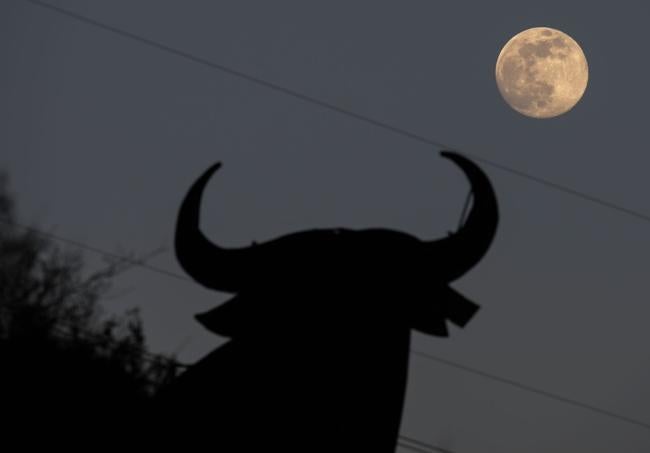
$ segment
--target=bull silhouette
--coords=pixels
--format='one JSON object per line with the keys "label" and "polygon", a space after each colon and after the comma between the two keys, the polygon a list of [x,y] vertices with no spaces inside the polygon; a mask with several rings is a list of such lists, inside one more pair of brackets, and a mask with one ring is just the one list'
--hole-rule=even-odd
{"label": "bull silhouette", "polygon": [[210,289],[235,294],[228,302],[196,317],[205,328],[231,340],[195,364],[159,395],[157,411],[165,437],[173,435],[213,446],[216,452],[259,451],[304,452],[365,451],[376,453],[394,452],[398,437],[407,379],[411,329],[437,336],[448,336],[447,321],[463,328],[480,308],[448,285],[476,265],[487,251],[495,235],[498,222],[497,200],[488,178],[476,164],[458,153],[443,151],[441,155],[458,165],[472,184],[473,204],[465,222],[456,232],[437,240],[422,240],[402,232],[385,229],[319,229],[294,233],[244,248],[224,248],[208,240],[199,227],[201,197],[206,185],[221,164],[214,164],[193,184],[181,205],[176,227],[175,248],[180,265],[194,280]]}

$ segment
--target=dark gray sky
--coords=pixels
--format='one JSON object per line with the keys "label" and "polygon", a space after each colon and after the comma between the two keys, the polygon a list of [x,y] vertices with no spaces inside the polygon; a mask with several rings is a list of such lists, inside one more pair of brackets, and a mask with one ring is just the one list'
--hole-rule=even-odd
{"label": "dark gray sky", "polygon": [[[170,247],[177,208],[190,182],[216,159],[225,164],[206,194],[203,227],[209,236],[227,245],[242,245],[301,229],[332,226],[397,228],[425,237],[436,237],[455,227],[468,186],[456,167],[438,157],[438,149],[191,62],[19,0],[0,2],[0,163],[9,170],[24,220],[64,236],[112,251],[148,252],[163,244],[169,249],[150,263],[181,274]],[[49,0],[53,4],[336,105],[641,212],[650,213],[647,139],[650,68],[647,33],[650,4],[641,1],[441,2],[432,0],[308,1]],[[490,167],[486,167],[499,195],[502,219],[497,239],[487,257],[455,286],[484,307],[468,327],[445,340],[415,334],[412,347],[650,423],[650,336],[647,288],[650,246],[650,224]],[[650,452],[650,431],[413,356],[402,433],[462,453],[612,453]],[[512,35],[532,26],[549,26],[566,32],[580,43],[589,61],[590,77],[586,94],[576,108],[555,120],[535,120],[518,115],[501,100],[494,79],[494,65],[500,49]],[[140,305],[152,350],[179,353],[182,360],[193,361],[222,342],[202,329],[191,316],[225,300],[225,295],[138,268],[117,279],[115,294],[127,289],[129,294],[107,302],[109,311]]]}

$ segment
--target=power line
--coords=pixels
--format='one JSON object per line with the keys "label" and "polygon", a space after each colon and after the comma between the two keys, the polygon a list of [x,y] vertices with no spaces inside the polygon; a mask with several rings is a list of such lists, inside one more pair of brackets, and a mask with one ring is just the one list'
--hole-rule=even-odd
{"label": "power line", "polygon": [[0,218],[0,222],[13,227],[17,227],[38,235],[57,241],[104,256],[111,259],[147,269],[153,272],[180,280],[191,282],[191,279],[184,276],[164,269],[149,265],[145,262],[110,252],[104,250],[75,240],[64,237],[29,226],[4,218]]}
{"label": "power line", "polygon": [[398,440],[398,446],[402,447],[404,449],[416,452],[417,453],[428,453],[432,452],[430,450],[426,450],[416,447],[410,445],[402,442]]}
{"label": "power line", "polygon": [[440,453],[456,453],[451,450],[446,449],[426,443],[411,437],[400,435],[399,438],[416,446],[408,446],[403,442],[399,444],[405,448],[410,449],[414,451],[424,451],[421,449],[426,448],[427,452],[432,451]]}
{"label": "power line", "polygon": [[[430,449],[426,449],[408,444],[404,442],[400,441],[398,441],[398,445],[402,448],[408,450],[413,451],[417,453],[430,453],[435,452],[454,453],[447,450],[444,450],[433,447]],[[402,438],[401,435],[400,438]]]}
{"label": "power line", "polygon": [[233,76],[266,88],[321,107],[394,132],[434,146],[444,148],[444,145],[421,136],[351,111],[280,85],[267,81],[263,79],[195,55],[177,48],[163,44],[153,40],[104,23],[64,8],[49,4],[39,0],[23,0],[37,6],[48,9],[57,13],[138,42],[184,59]]}
{"label": "power line", "polygon": [[209,60],[179,49],[122,29],[109,25],[73,11],[38,0],[23,0],[34,5],[112,33],[195,63],[247,81],[260,86],[360,121],[428,145],[443,149],[454,150],[492,167],[535,182],[542,185],[636,218],[650,223],[650,215],[615,204],[572,188],[499,163],[495,161],[446,145],[441,142],[373,118],[355,112],[258,77]]}
{"label": "power line", "polygon": [[416,350],[411,349],[411,354],[433,361],[440,363],[453,368],[504,384],[557,401],[583,409],[621,421],[641,427],[650,430],[650,424],[637,419],[626,416],[586,403],[534,387],[515,380],[493,374],[446,359],[431,354]]}
{"label": "power line", "polygon": [[464,152],[462,153],[480,162],[498,169],[535,182],[548,187],[571,195],[590,202],[636,218],[650,223],[650,215],[615,204],[583,192],[578,191],[567,186],[556,183],[516,169],[498,163],[484,158],[474,154]]}

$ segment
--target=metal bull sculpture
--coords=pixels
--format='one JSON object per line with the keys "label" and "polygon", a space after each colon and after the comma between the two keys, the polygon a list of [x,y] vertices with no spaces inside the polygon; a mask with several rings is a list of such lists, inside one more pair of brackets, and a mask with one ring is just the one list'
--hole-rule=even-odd
{"label": "metal bull sculpture", "polygon": [[405,233],[384,229],[355,230],[335,229],[303,231],[240,249],[224,248],[208,240],[199,227],[200,207],[203,190],[219,164],[212,165],[191,187],[179,211],[175,241],[176,253],[181,266],[195,280],[210,289],[236,294],[229,302],[196,317],[207,329],[231,340],[190,368],[159,396],[157,413],[170,429],[160,431],[163,437],[174,435],[212,446],[216,452],[280,451],[285,452],[393,452],[397,441],[406,386],[411,329],[438,336],[447,336],[447,320],[463,328],[479,308],[448,285],[472,268],[486,254],[495,234],[498,221],[497,201],[491,183],[478,166],[458,153],[441,153],[460,167],[469,180],[473,191],[473,205],[464,224],[453,234],[438,240],[422,240]]}

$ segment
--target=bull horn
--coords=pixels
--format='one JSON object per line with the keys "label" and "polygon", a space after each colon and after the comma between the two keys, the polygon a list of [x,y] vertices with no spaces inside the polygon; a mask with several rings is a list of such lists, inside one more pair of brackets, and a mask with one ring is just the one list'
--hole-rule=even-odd
{"label": "bull horn", "polygon": [[238,249],[229,249],[223,248],[213,243],[200,231],[200,206],[204,189],[212,175],[221,167],[221,163],[216,163],[207,169],[203,174],[191,187],[181,205],[177,220],[175,236],[175,253],[182,268],[197,282],[211,289],[228,292],[236,292],[243,287],[243,281],[246,276],[245,270],[252,262],[256,246]]}
{"label": "bull horn", "polygon": [[497,229],[499,213],[495,193],[487,176],[474,162],[455,152],[443,151],[441,155],[457,164],[469,179],[473,196],[473,205],[465,223],[459,230],[444,239],[428,242],[426,252],[430,263],[432,259],[440,265],[435,268],[444,281],[452,281],[463,275],[479,262],[488,250],[494,238]]}

